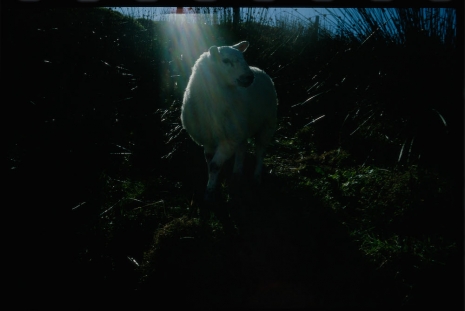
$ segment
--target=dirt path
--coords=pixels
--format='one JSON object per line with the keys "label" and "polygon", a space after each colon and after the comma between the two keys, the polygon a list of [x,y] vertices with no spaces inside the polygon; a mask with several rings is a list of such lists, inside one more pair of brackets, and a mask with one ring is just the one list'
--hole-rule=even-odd
{"label": "dirt path", "polygon": [[[241,209],[239,217],[231,210],[231,218],[236,219],[240,242],[237,248],[237,259],[241,268],[240,278],[245,286],[242,290],[239,305],[249,307],[338,307],[368,305],[367,288],[363,283],[367,278],[368,271],[364,268],[363,261],[356,249],[355,245],[351,243],[343,226],[337,223],[330,211],[326,211],[315,202],[301,200],[283,192],[278,183],[264,187],[260,193],[251,196],[242,202],[241,206],[229,207]],[[359,299],[364,299],[362,305]]]}
{"label": "dirt path", "polygon": [[228,210],[230,215],[221,221],[226,232],[212,234],[212,225],[209,221],[199,222],[193,218],[179,218],[161,229],[171,233],[155,245],[155,258],[147,266],[153,270],[140,292],[149,309],[158,305],[184,306],[206,308],[238,307],[281,308],[308,308],[367,307],[373,306],[370,294],[370,269],[347,234],[346,230],[335,218],[331,211],[325,209],[311,198],[306,190],[290,189],[285,180],[277,178],[266,182],[257,190],[246,186],[239,199],[219,204],[218,210]]}

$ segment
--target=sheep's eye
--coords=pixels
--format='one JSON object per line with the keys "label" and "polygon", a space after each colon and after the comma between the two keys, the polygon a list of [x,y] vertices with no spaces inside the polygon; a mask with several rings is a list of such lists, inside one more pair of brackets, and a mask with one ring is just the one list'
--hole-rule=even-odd
{"label": "sheep's eye", "polygon": [[232,63],[230,59],[223,59],[223,63],[227,64],[232,65]]}

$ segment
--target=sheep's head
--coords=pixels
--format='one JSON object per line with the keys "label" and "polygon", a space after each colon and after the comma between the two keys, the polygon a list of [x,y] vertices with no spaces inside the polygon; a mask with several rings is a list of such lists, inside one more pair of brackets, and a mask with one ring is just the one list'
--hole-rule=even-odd
{"label": "sheep's head", "polygon": [[214,63],[214,67],[217,72],[219,78],[227,84],[230,85],[235,85],[243,87],[247,87],[251,85],[254,79],[254,75],[243,56],[243,52],[245,52],[249,45],[248,41],[243,41],[235,45],[219,47],[214,46],[210,47],[209,52]]}

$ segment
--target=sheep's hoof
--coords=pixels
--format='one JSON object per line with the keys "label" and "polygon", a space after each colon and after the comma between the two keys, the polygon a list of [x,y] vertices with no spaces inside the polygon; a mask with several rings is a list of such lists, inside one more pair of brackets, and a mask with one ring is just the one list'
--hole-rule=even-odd
{"label": "sheep's hoof", "polygon": [[216,196],[215,192],[211,190],[207,190],[205,193],[204,200],[204,202],[208,204],[212,204],[216,202]]}
{"label": "sheep's hoof", "polygon": [[230,186],[232,195],[236,195],[240,194],[243,190],[244,186],[244,180],[242,174],[234,173],[231,179],[231,181]]}
{"label": "sheep's hoof", "polygon": [[236,172],[232,174],[231,182],[234,183],[238,184],[242,182],[244,178],[242,173],[240,173]]}
{"label": "sheep's hoof", "polygon": [[216,200],[214,195],[212,194],[206,193],[205,195],[203,204],[201,204],[199,211],[199,215],[201,219],[209,219],[211,216],[213,212],[214,215],[216,208]]}

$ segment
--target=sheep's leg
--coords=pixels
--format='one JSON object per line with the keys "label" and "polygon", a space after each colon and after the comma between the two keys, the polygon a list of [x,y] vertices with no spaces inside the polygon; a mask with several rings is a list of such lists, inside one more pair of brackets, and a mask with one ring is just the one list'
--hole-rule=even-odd
{"label": "sheep's leg", "polygon": [[254,173],[254,178],[255,180],[258,184],[261,183],[261,178],[263,166],[263,162],[265,150],[265,147],[261,145],[256,145],[255,151],[256,157],[256,167]]}
{"label": "sheep's leg", "polygon": [[[205,153],[208,165],[209,177],[205,197],[205,201],[215,201],[214,194],[217,186],[219,174],[224,162],[232,156],[234,152],[234,148],[230,148],[227,144],[223,145],[219,145],[214,154],[205,149]],[[213,154],[213,157],[210,156]]]}
{"label": "sheep's leg", "polygon": [[243,169],[244,161],[246,153],[247,145],[247,140],[244,140],[236,149],[235,155],[235,159],[232,178],[230,186],[230,195],[235,199],[237,199],[242,191],[243,187]]}
{"label": "sheep's leg", "polygon": [[269,143],[274,133],[274,129],[270,128],[261,132],[256,136],[255,143],[256,166],[254,173],[254,177],[255,181],[259,184],[261,183],[261,179],[263,166],[263,161],[266,147]]}
{"label": "sheep's leg", "polygon": [[208,178],[207,190],[205,194],[205,200],[208,201],[213,201],[214,193],[208,191],[208,186],[210,183],[210,177],[212,172],[211,163],[215,153],[214,149],[207,149],[205,146],[204,153],[207,164],[208,172],[209,180]]}
{"label": "sheep's leg", "polygon": [[214,151],[209,150],[205,149],[204,152],[205,157],[207,164],[208,167],[214,155]]}
{"label": "sheep's leg", "polygon": [[240,180],[242,176],[243,172],[243,167],[247,146],[247,142],[246,140],[240,144],[236,149],[235,160],[233,172],[233,176],[235,180]]}
{"label": "sheep's leg", "polygon": [[210,164],[212,160],[214,155],[214,150],[213,152],[211,151],[207,151],[205,148],[204,153],[207,164],[208,172],[209,177],[210,175]]}

